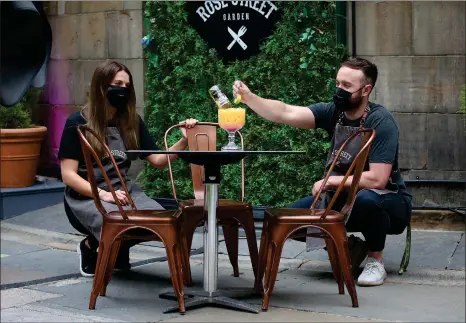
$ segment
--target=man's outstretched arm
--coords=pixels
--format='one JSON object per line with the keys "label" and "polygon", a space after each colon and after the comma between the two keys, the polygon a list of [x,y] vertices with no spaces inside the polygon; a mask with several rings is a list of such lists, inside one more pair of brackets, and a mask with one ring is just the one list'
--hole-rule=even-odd
{"label": "man's outstretched arm", "polygon": [[266,99],[252,93],[244,83],[240,81],[235,81],[233,85],[233,90],[234,96],[241,95],[242,100],[241,101],[249,106],[254,111],[263,118],[276,123],[284,124],[298,128],[311,129],[315,129],[315,118],[313,113],[308,107],[289,105],[283,102],[276,100]]}

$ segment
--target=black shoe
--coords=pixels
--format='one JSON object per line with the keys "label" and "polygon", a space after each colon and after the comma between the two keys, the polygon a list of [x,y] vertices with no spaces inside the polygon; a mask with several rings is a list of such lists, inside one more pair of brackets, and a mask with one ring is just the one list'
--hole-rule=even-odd
{"label": "black shoe", "polygon": [[85,277],[94,277],[95,271],[97,260],[97,251],[88,248],[85,244],[86,238],[79,243],[77,247],[77,251],[79,256],[79,266],[81,275]]}
{"label": "black shoe", "polygon": [[123,246],[123,247],[120,248],[115,264],[115,270],[122,271],[128,271],[132,268],[131,267],[129,256],[129,248]]}

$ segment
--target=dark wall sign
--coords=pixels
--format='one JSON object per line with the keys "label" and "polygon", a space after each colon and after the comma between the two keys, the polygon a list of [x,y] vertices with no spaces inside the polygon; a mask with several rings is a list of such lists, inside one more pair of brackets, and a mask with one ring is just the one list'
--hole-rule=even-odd
{"label": "dark wall sign", "polygon": [[186,9],[188,13],[188,21],[208,44],[211,47],[216,49],[221,57],[227,62],[246,59],[258,53],[261,41],[272,34],[275,24],[280,17],[280,13],[276,5],[273,1],[186,1]]}

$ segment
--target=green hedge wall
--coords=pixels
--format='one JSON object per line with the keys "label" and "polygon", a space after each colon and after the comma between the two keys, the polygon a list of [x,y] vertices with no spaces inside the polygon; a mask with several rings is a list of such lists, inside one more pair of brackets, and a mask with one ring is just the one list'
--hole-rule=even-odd
{"label": "green hedge wall", "polygon": [[[210,49],[193,28],[188,24],[183,2],[146,2],[145,9],[146,30],[154,39],[156,49],[144,52],[148,62],[146,78],[146,121],[159,146],[163,148],[163,134],[168,127],[189,117],[196,118],[201,121],[217,122],[217,109],[207,90],[216,83],[232,98],[232,84],[235,79],[241,79],[258,95],[296,105],[307,105],[317,102],[330,100],[333,92],[336,70],[344,55],[344,49],[336,44],[336,23],[335,2],[304,2],[276,2],[283,15],[273,34],[263,42],[260,54],[246,61],[238,61],[225,66],[214,49]],[[321,177],[328,148],[328,139],[323,131],[312,131],[296,129],[264,120],[248,108],[246,124],[242,131],[247,149],[258,150],[306,150],[307,156],[259,156],[246,158],[246,199],[254,205],[283,206],[302,196],[311,193],[313,183]],[[154,197],[171,197],[171,188],[167,169],[161,171],[147,166],[140,176],[146,193]],[[223,178],[219,193],[223,198],[238,198],[240,194],[240,165],[230,165],[223,168]],[[192,198],[192,187],[188,165],[178,159],[174,168],[178,198]],[[226,133],[220,129],[218,140],[219,147],[227,141]],[[179,138],[179,132],[169,139],[172,143]]]}

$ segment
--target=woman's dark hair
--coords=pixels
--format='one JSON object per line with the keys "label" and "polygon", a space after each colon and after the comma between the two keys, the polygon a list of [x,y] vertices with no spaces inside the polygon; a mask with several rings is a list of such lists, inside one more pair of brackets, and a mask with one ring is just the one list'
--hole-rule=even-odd
{"label": "woman's dark hair", "polygon": [[[139,137],[138,139],[139,127],[138,116],[136,110],[136,99],[132,76],[128,68],[124,65],[116,61],[108,60],[98,65],[93,74],[90,88],[88,101],[83,110],[85,116],[87,120],[87,126],[96,132],[102,139],[105,138],[105,130],[108,125],[108,120],[111,118],[108,104],[107,96],[108,88],[117,73],[123,71],[127,73],[130,81],[129,90],[129,99],[127,108],[123,114],[119,115],[117,121],[121,130],[126,149],[137,149],[139,146]],[[105,150],[100,145],[96,138],[89,134],[88,139],[91,145],[101,157]]]}

